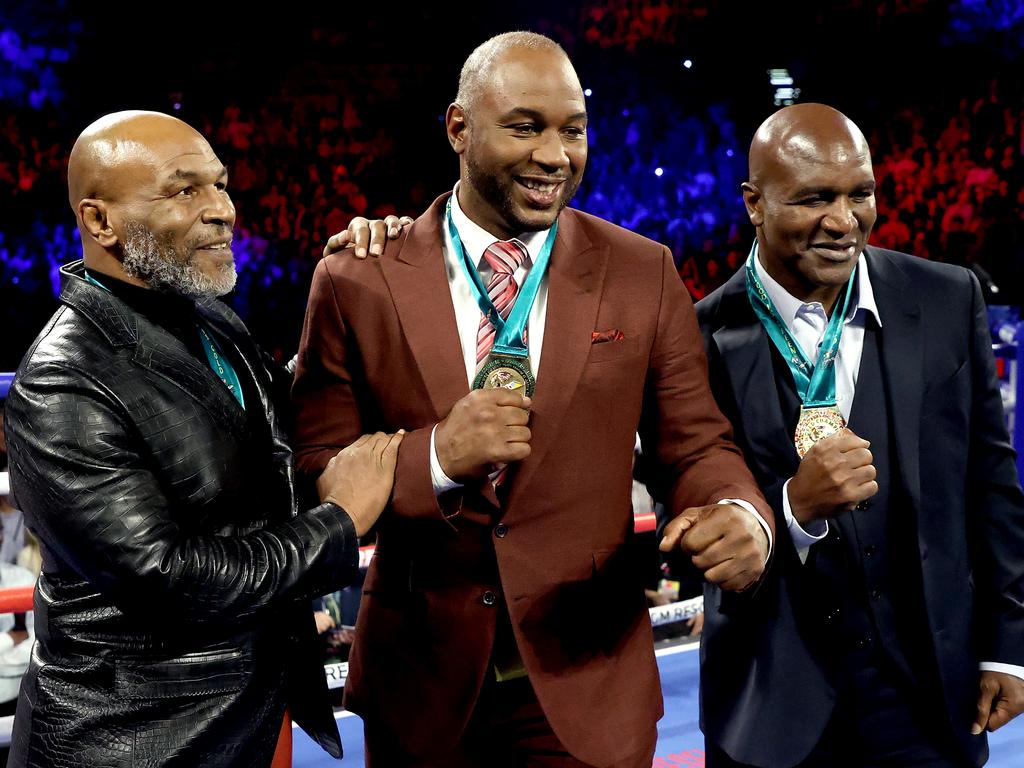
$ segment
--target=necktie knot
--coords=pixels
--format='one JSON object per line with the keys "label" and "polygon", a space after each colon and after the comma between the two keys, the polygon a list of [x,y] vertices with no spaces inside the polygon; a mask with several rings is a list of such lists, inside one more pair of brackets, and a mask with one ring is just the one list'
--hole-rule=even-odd
{"label": "necktie knot", "polygon": [[523,264],[527,254],[522,244],[515,240],[496,241],[485,250],[484,257],[494,271],[495,275],[513,275],[518,268]]}

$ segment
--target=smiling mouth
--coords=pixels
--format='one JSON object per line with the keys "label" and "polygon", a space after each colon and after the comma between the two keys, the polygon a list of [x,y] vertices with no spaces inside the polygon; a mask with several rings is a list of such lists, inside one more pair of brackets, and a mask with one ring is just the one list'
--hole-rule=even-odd
{"label": "smiling mouth", "polygon": [[857,243],[824,243],[812,244],[811,248],[816,251],[827,259],[834,261],[845,261],[857,256],[858,252],[857,247]]}
{"label": "smiling mouth", "polygon": [[566,179],[547,180],[525,177],[516,177],[515,181],[525,193],[528,202],[535,207],[548,208],[558,200],[558,192]]}

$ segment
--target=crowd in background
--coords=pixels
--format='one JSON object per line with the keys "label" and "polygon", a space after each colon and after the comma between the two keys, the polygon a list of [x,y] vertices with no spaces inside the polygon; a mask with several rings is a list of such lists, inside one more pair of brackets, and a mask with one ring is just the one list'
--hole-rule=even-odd
{"label": "crowd in background", "polygon": [[[304,59],[281,69],[273,88],[252,88],[222,95],[170,92],[167,105],[206,134],[230,171],[229,188],[239,213],[234,248],[240,276],[232,301],[260,340],[281,360],[294,352],[311,272],[329,235],[343,228],[353,215],[419,214],[456,177],[439,121],[432,134],[408,128],[409,115],[433,109],[440,122],[444,98],[427,107],[409,83],[429,82],[436,70],[424,61],[337,55],[353,48],[356,36],[342,28],[314,27],[301,31]],[[590,160],[575,206],[669,245],[691,295],[697,300],[716,288],[742,264],[752,236],[740,198],[750,129],[771,110],[708,83],[714,76],[680,70],[659,72],[688,28],[709,15],[707,2],[583,2],[577,17],[564,13],[544,23],[575,54],[588,95]],[[1008,73],[971,83],[953,99],[903,92],[882,97],[875,105],[879,114],[851,114],[869,132],[878,183],[878,220],[871,242],[928,258],[983,266],[1007,303],[1020,301],[1024,254],[1024,105],[1021,81]],[[11,370],[54,305],[59,266],[79,256],[78,234],[66,202],[64,171],[74,134],[95,114],[73,121],[68,116],[70,64],[79,47],[73,27],[51,32],[58,42],[48,49],[9,30],[0,31],[0,53],[8,67],[0,72],[8,107],[0,126],[0,200],[7,224],[0,230],[0,299],[5,327],[14,331],[3,347],[0,370]],[[923,2],[877,3],[873,23],[885,29],[922,12]],[[964,26],[965,11],[951,15],[946,35]],[[700,89],[683,77],[703,78]],[[622,62],[636,61],[636,70],[623,69]],[[863,4],[846,2],[852,14]]]}

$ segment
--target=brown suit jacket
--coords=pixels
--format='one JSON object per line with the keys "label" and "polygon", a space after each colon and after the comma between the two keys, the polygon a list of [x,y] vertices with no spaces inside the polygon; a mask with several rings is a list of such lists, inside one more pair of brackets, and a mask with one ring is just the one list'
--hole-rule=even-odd
{"label": "brown suit jacket", "polygon": [[631,463],[636,429],[662,468],[673,510],[734,498],[748,499],[773,520],[708,389],[706,361],[692,305],[665,247],[572,208],[562,212],[551,259],[544,346],[530,423],[532,455],[512,469],[496,495],[488,481],[436,499],[429,474],[430,431],[469,390],[442,253],[443,196],[376,260],[336,254],[319,263],[313,280],[293,392],[299,409],[295,444],[300,470],[316,473],[341,448],[366,431],[409,429],[401,447],[392,502],[378,525],[378,547],[366,579],[345,700],[376,731],[390,732],[401,748],[423,760],[456,743],[470,715],[489,665],[500,603],[507,605],[516,641],[541,705],[560,740],[574,756],[597,767],[611,764],[648,744],[663,706],[639,567],[631,563]]}

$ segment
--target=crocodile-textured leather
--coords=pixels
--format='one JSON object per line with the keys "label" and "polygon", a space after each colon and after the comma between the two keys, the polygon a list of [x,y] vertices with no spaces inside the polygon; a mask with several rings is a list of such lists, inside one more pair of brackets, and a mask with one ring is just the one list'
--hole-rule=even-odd
{"label": "crocodile-textured leather", "polygon": [[269,766],[285,708],[333,756],[342,750],[329,702],[309,601],[352,580],[357,568],[357,541],[351,519],[331,503],[297,514],[291,459],[271,393],[276,391],[270,370],[239,319],[219,301],[200,301],[198,313],[241,365],[237,372],[258,397],[246,404],[266,418],[249,418],[211,370],[176,338],[111,295],[83,280],[80,261],[62,269],[62,304],[21,365],[5,407],[12,485],[30,527],[43,543],[43,566],[35,597],[37,641],[19,700],[9,765],[45,768],[120,766]]}

